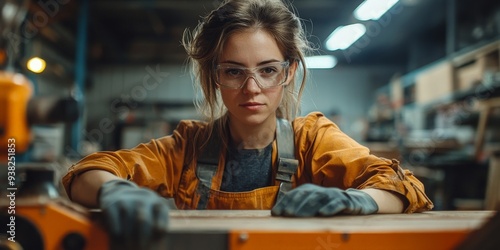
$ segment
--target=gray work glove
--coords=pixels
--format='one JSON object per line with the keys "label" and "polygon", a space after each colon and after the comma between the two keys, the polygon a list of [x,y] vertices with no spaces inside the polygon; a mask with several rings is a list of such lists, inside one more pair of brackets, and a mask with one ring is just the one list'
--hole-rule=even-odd
{"label": "gray work glove", "polygon": [[378,206],[371,196],[361,191],[354,189],[350,189],[344,190],[332,187],[328,188],[319,186],[312,184],[304,184],[288,192],[279,200],[271,210],[271,214],[275,216],[305,217],[316,216],[332,216],[338,214],[371,214],[378,212]]}
{"label": "gray work glove", "polygon": [[108,232],[110,237],[111,249],[145,249],[165,249],[165,241],[168,229],[168,207],[167,200],[161,197],[151,190],[138,187],[135,183],[124,180],[113,180],[104,183],[100,188],[98,197],[99,205],[102,211],[104,225]]}

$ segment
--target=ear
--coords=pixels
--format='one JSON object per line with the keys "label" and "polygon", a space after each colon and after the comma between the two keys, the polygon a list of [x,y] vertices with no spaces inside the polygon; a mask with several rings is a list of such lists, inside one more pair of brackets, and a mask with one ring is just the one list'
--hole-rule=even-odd
{"label": "ear", "polygon": [[298,62],[294,60],[295,61],[291,62],[289,67],[287,81],[287,82],[283,85],[288,86],[296,72],[298,66]]}

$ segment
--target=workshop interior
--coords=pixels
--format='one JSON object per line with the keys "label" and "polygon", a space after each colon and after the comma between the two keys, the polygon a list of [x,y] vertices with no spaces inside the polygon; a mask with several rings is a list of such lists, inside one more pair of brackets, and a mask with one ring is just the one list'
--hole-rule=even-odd
{"label": "workshop interior", "polygon": [[[186,29],[194,29],[201,17],[220,4],[219,0],[95,0],[0,0],[0,172],[1,214],[0,249],[107,249],[108,237],[97,221],[97,214],[71,202],[61,185],[61,178],[72,164],[94,152],[131,148],[141,143],[170,134],[182,119],[201,119],[194,106],[196,95],[186,53],[180,42]],[[484,212],[498,209],[500,204],[500,1],[482,0],[314,0],[292,0],[293,5],[306,30],[308,39],[316,49],[306,60],[309,76],[301,103],[301,116],[318,110],[336,123],[343,132],[370,149],[372,154],[389,159],[396,159],[424,183],[426,195],[434,202],[434,211]],[[9,229],[14,211],[16,216],[14,236]],[[221,235],[211,238],[204,234],[198,237],[210,243]],[[361,5],[369,1],[383,4],[365,7],[365,14]],[[308,249],[334,249],[320,246],[316,245]],[[175,233],[179,238],[186,237],[181,231]],[[243,234],[233,242],[242,242]],[[470,234],[463,234],[455,243]]]}

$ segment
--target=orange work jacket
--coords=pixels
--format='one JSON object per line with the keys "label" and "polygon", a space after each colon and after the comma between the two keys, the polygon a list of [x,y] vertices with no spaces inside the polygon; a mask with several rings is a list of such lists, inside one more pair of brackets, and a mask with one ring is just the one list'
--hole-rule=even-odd
{"label": "orange work jacket", "polygon": [[[196,209],[201,195],[209,195],[206,209],[271,209],[275,202],[280,182],[275,180],[274,185],[246,192],[228,192],[220,191],[227,150],[222,146],[217,170],[212,180],[210,189],[202,191],[198,190],[199,182],[196,173],[198,150],[205,141],[200,139],[210,130],[206,122],[188,120],[180,122],[172,134],[137,146],[131,150],[126,149],[110,152],[100,152],[89,155],[72,166],[62,180],[67,194],[71,194],[71,183],[74,177],[86,171],[98,169],[108,171],[120,177],[134,182],[141,186],[149,188],[166,198],[173,198],[179,209]],[[432,209],[433,205],[425,194],[423,184],[408,170],[403,170],[398,161],[381,158],[370,154],[369,149],[361,145],[342,132],[334,123],[318,112],[313,112],[304,117],[295,118],[292,123],[295,145],[295,156],[299,164],[292,181],[292,187],[307,183],[328,187],[336,187],[341,189],[354,188],[359,189],[372,188],[390,191],[406,198],[405,205],[405,213],[419,212]],[[273,180],[276,175],[277,157],[276,140],[273,144],[272,164],[273,168]]]}

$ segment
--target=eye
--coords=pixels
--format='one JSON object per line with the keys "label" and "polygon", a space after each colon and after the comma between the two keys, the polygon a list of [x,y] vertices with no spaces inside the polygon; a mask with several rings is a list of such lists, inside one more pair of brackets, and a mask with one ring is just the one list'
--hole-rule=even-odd
{"label": "eye", "polygon": [[261,74],[265,74],[270,75],[277,73],[278,71],[275,67],[267,66],[268,67],[263,67],[260,71]]}
{"label": "eye", "polygon": [[242,76],[244,73],[242,69],[234,68],[227,68],[226,70],[225,68],[224,74],[227,76],[232,77],[236,77],[234,78]]}

